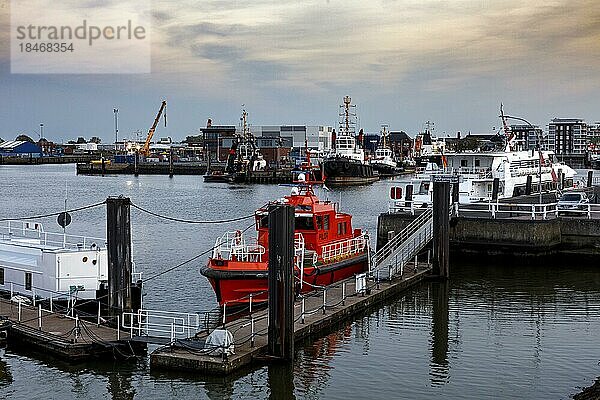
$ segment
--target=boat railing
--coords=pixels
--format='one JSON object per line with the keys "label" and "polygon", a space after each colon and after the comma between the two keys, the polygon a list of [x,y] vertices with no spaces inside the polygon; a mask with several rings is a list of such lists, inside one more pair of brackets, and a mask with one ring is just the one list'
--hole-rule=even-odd
{"label": "boat railing", "polygon": [[461,204],[455,203],[454,207],[456,216],[464,216],[474,218],[487,218],[498,219],[502,218],[525,219],[541,219],[545,220],[562,216],[569,216],[590,219],[600,218],[600,204],[591,204],[593,203],[582,204],[572,208],[560,208],[557,202],[538,204],[489,202],[487,203],[477,203]]}
{"label": "boat railing", "polygon": [[400,200],[396,199],[397,200],[390,200],[388,204],[388,212],[392,214],[397,213],[409,213],[413,215],[419,214],[424,211],[431,207],[431,201],[417,201],[413,200],[409,201],[404,199]]}
{"label": "boat railing", "polygon": [[46,232],[41,223],[26,221],[8,221],[0,225],[0,238],[3,240],[9,240],[19,244],[26,245],[54,247],[59,249],[80,250],[99,250],[107,247],[106,239],[76,235],[72,235],[64,233]]}
{"label": "boat railing", "polygon": [[478,167],[460,167],[457,169],[453,169],[451,173],[465,176],[469,176],[481,179],[492,178],[492,172],[490,168]]}
{"label": "boat railing", "polygon": [[264,246],[260,245],[254,238],[247,241],[241,231],[229,231],[216,240],[213,250],[213,258],[226,259],[230,260],[234,259],[238,261],[253,262],[263,262],[263,256],[266,252]]}
{"label": "boat railing", "polygon": [[324,263],[347,257],[366,251],[367,239],[365,234],[361,234],[360,236],[353,238],[332,243],[322,246],[322,250],[321,255]]}

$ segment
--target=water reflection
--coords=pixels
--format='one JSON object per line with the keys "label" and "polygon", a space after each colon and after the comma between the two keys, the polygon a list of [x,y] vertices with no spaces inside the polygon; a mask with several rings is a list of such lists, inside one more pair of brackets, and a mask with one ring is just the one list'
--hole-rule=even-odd
{"label": "water reflection", "polygon": [[283,363],[276,363],[268,366],[268,377],[270,389],[271,389],[269,397],[270,400],[277,400],[296,399],[294,384],[294,367],[292,363],[285,362]]}
{"label": "water reflection", "polygon": [[433,386],[442,385],[448,382],[449,376],[448,353],[449,347],[448,343],[449,329],[449,283],[446,281],[433,283],[431,287],[432,315],[431,345],[430,380]]}
{"label": "water reflection", "polygon": [[5,350],[0,350],[0,387],[6,386],[10,385],[13,381],[13,379],[11,371],[9,365],[1,358],[4,357]]}
{"label": "water reflection", "polygon": [[132,385],[132,375],[130,371],[126,372],[119,371],[117,372],[113,372],[108,374],[108,392],[110,395],[112,400],[132,400],[136,392]]}
{"label": "water reflection", "polygon": [[[296,387],[296,391],[304,394],[318,395],[318,393],[328,386],[331,378],[331,373],[333,368],[331,364],[342,348],[353,339],[368,337],[364,330],[360,329],[362,319],[358,319],[355,324],[349,323],[344,324],[342,328],[323,337],[318,339],[306,342],[300,351],[297,352],[294,364],[294,372],[297,382]],[[353,324],[355,328],[353,336]]]}

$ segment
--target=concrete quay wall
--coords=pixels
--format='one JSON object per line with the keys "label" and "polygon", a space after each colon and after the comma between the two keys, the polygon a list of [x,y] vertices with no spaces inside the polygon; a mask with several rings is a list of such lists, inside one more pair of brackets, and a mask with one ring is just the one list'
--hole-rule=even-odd
{"label": "concrete quay wall", "polygon": [[[546,220],[504,219],[457,217],[450,220],[450,251],[456,256],[474,257],[481,256],[497,256],[543,258],[549,258],[565,255],[571,257],[579,256],[583,259],[589,259],[600,255],[600,219],[571,218],[567,217]],[[399,232],[411,222],[414,216],[403,214],[380,214],[378,221],[377,242],[378,249],[388,241],[388,231]],[[556,257],[557,263],[562,257]]]}

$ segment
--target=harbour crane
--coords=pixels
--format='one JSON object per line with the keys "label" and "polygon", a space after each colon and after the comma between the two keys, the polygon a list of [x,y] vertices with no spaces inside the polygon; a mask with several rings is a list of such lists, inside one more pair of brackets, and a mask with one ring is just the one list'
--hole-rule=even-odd
{"label": "harbour crane", "polygon": [[146,140],[143,146],[139,151],[139,153],[145,156],[148,156],[150,152],[150,143],[151,141],[159,121],[164,110],[164,114],[165,128],[167,123],[166,114],[166,102],[167,101],[163,100],[155,119],[151,127],[148,132]]}

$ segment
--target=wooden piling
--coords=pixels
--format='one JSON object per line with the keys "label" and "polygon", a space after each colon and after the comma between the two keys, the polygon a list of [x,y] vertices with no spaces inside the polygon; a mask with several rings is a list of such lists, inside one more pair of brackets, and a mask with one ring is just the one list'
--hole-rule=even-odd
{"label": "wooden piling", "polygon": [[589,170],[587,176],[587,187],[592,187],[593,177],[593,171]]}
{"label": "wooden piling", "polygon": [[121,197],[107,197],[107,235],[108,257],[108,299],[109,311],[111,315],[119,315],[122,310],[132,310],[131,285],[131,275],[132,271],[131,250],[130,207],[130,198]]}
{"label": "wooden piling", "polygon": [[492,201],[494,201],[498,200],[499,184],[499,178],[494,178],[492,186]]}
{"label": "wooden piling", "polygon": [[274,205],[269,208],[268,222],[269,230],[268,302],[269,306],[268,345],[268,355],[290,361],[293,360],[294,350],[294,279],[293,268],[294,246],[294,207],[287,205]]}
{"label": "wooden piling", "polygon": [[433,274],[445,279],[449,277],[449,239],[450,185],[449,181],[438,180],[434,178],[433,195],[433,245],[434,253]]}
{"label": "wooden piling", "polygon": [[532,176],[530,175],[528,175],[526,179],[526,183],[525,192],[526,195],[531,195],[532,191]]}

